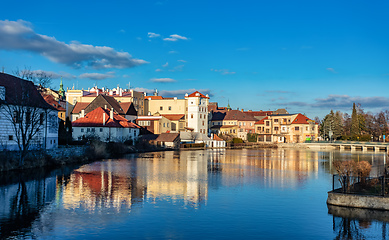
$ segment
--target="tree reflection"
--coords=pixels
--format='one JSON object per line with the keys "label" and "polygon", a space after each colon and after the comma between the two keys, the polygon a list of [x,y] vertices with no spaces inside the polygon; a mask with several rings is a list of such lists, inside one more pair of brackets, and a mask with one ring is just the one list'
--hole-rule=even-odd
{"label": "tree reflection", "polygon": [[0,202],[4,207],[0,209],[0,239],[4,239],[16,236],[23,236],[30,232],[32,225],[39,217],[42,210],[45,205],[53,201],[55,197],[55,176],[52,172],[42,169],[37,171],[21,173],[12,173],[2,174],[0,185]]}

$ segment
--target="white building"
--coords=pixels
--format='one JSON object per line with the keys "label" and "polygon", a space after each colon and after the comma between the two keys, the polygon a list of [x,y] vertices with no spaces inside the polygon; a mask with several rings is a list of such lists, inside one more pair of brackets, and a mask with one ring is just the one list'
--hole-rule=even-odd
{"label": "white building", "polygon": [[[21,150],[44,149],[51,149],[58,147],[58,111],[46,102],[37,90],[33,83],[5,73],[0,73],[0,150]],[[23,139],[22,135],[26,136]],[[26,144],[27,140],[30,143]]]}
{"label": "white building", "polygon": [[192,129],[193,129],[194,132],[198,132],[207,135],[208,133],[208,111],[209,97],[202,94],[197,91],[189,95],[187,94],[186,93],[185,98],[187,101],[187,110],[188,108],[187,117],[187,128]]}
{"label": "white building", "polygon": [[114,113],[113,109],[110,110],[99,107],[85,115],[85,117],[80,118],[72,122],[73,131],[72,135],[73,139],[77,140],[81,140],[87,138],[97,138],[102,141],[109,142],[123,142],[128,140],[132,140],[134,144],[138,139],[140,131],[140,127],[134,123],[115,113]]}

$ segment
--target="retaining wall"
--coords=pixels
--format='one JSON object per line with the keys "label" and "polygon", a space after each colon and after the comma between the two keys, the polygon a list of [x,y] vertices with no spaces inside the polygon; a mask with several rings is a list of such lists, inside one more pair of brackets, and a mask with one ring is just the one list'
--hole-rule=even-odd
{"label": "retaining wall", "polygon": [[389,210],[389,198],[385,197],[377,196],[368,196],[362,195],[348,194],[338,193],[330,191],[331,192],[328,192],[327,204],[338,206],[348,207],[361,208],[381,210]]}

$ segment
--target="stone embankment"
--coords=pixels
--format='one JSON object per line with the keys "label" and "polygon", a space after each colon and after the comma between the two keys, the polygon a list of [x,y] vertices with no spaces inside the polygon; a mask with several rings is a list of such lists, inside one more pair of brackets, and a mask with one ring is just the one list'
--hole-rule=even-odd
{"label": "stone embankment", "polygon": [[345,207],[360,208],[380,210],[389,210],[389,198],[385,197],[377,196],[371,196],[351,194],[345,194],[332,191],[328,192],[327,204],[332,205]]}

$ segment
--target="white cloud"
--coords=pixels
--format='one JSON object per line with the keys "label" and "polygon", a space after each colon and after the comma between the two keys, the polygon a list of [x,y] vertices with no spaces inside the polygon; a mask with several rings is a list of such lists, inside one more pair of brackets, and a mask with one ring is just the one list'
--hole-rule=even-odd
{"label": "white cloud", "polygon": [[230,72],[229,70],[225,69],[211,69],[211,71],[218,72],[219,72],[223,75],[232,75],[237,73],[235,72]]}
{"label": "white cloud", "polygon": [[37,53],[45,57],[54,62],[68,65],[76,68],[85,67],[91,67],[96,69],[117,68],[129,68],[148,63],[144,60],[132,58],[130,54],[126,52],[119,52],[110,47],[104,46],[96,46],[84,44],[74,41],[68,44],[59,41],[52,37],[35,33],[31,26],[31,23],[22,20],[14,21],[5,20],[3,21],[0,20],[0,49],[9,50],[22,50]]}
{"label": "white cloud", "polygon": [[180,52],[172,50],[167,53],[171,54],[178,54]]}
{"label": "white cloud", "polygon": [[167,41],[173,41],[184,40],[188,40],[188,38],[183,36],[181,36],[177,34],[171,34],[169,38],[165,38],[162,40]]}
{"label": "white cloud", "polygon": [[161,35],[156,33],[150,32],[148,32],[148,37],[151,38],[157,38],[161,36]]}
{"label": "white cloud", "polygon": [[344,110],[344,109],[348,110],[352,108],[353,103],[360,103],[363,108],[386,108],[389,104],[389,98],[387,97],[374,96],[370,97],[361,97],[359,96],[353,97],[346,95],[328,95],[328,98],[317,98],[313,103],[301,102],[293,102],[283,103],[288,105],[308,107],[326,109],[331,109],[336,110],[340,109]]}
{"label": "white cloud", "polygon": [[182,60],[178,60],[176,61],[186,63],[188,61]]}
{"label": "white cloud", "polygon": [[149,79],[153,82],[166,83],[175,82],[177,81],[171,78],[151,78],[153,79]]}
{"label": "white cloud", "polygon": [[160,69],[157,69],[154,71],[158,72],[162,72],[164,70]]}
{"label": "white cloud", "polygon": [[109,72],[105,74],[97,73],[85,73],[80,75],[79,78],[83,79],[100,80],[111,78],[113,78],[114,77],[113,72]]}
{"label": "white cloud", "polygon": [[188,38],[183,36],[181,36],[177,34],[170,35],[171,38],[174,38],[182,40],[188,40]]}
{"label": "white cloud", "polygon": [[166,63],[161,66],[165,68],[168,67],[169,63],[167,61]]}
{"label": "white cloud", "polygon": [[332,68],[326,68],[326,70],[333,73],[338,73]]}
{"label": "white cloud", "polygon": [[176,41],[179,39],[173,38],[165,38],[162,40],[167,41]]}

